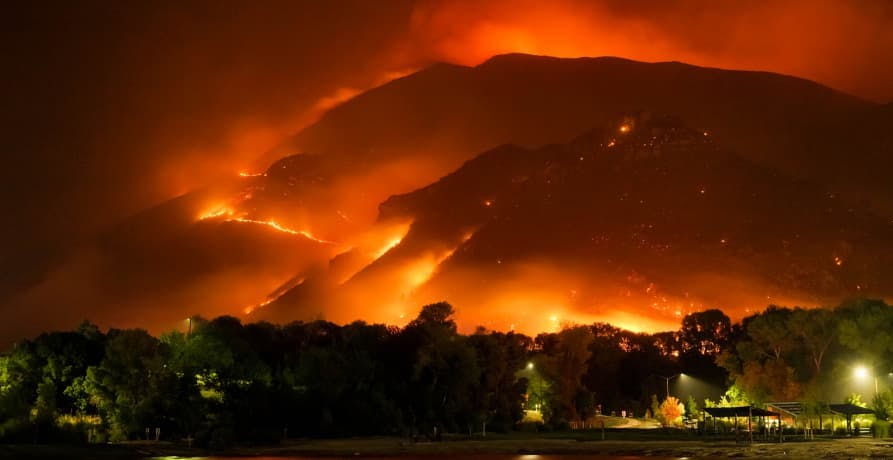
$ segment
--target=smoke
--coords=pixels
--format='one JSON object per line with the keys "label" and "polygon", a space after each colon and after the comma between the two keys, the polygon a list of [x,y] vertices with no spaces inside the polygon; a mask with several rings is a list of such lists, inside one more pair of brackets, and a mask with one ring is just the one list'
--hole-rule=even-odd
{"label": "smoke", "polygon": [[804,77],[865,97],[883,101],[893,100],[893,63],[884,58],[893,54],[893,30],[888,27],[893,17],[893,5],[886,2],[854,1],[834,1],[816,2],[800,0],[735,3],[687,0],[679,1],[606,1],[558,0],[547,2],[531,0],[496,0],[487,2],[460,0],[420,2],[413,12],[405,53],[426,55],[433,59],[472,65],[479,63],[495,54],[517,52],[567,57],[611,55],[646,61],[682,61],[697,65],[771,71]]}
{"label": "smoke", "polygon": [[[893,100],[893,27],[893,6],[889,2],[800,0],[732,3],[687,0],[673,1],[491,0],[345,1],[333,2],[268,1],[261,4],[235,1],[156,2],[137,4],[100,3],[56,5],[51,9],[27,2],[11,6],[3,16],[0,43],[8,64],[2,87],[5,164],[2,168],[0,206],[6,225],[0,227],[0,262],[12,269],[0,276],[0,299],[8,310],[39,303],[50,312],[69,308],[53,304],[61,292],[91,284],[94,277],[91,263],[53,269],[63,250],[95,236],[97,230],[154,204],[228,177],[243,169],[254,173],[278,158],[264,156],[289,135],[316,121],[324,112],[370,88],[440,60],[473,66],[498,53],[520,52],[564,56],[614,55],[649,61],[676,60],[710,66],[766,70],[802,76],[878,101]],[[365,224],[374,218],[374,205],[392,191],[372,184],[398,183],[407,190],[444,173],[430,164],[414,165],[382,165],[383,176],[365,175],[333,192],[346,204],[340,211]],[[360,201],[353,201],[357,189],[371,188]],[[35,294],[33,286],[41,286],[49,297]],[[14,296],[21,301],[25,291],[30,302],[7,302]],[[84,298],[101,298],[103,292],[92,292]],[[54,286],[49,279],[72,280]]]}

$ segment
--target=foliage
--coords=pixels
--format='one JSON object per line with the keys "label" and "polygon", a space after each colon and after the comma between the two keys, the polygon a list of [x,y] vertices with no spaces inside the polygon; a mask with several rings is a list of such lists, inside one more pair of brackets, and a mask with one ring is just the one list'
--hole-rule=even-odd
{"label": "foliage", "polygon": [[840,401],[845,396],[841,390],[855,388],[868,391],[867,382],[854,381],[853,372],[856,365],[867,364],[875,372],[887,372],[893,362],[893,308],[882,301],[858,299],[844,303],[835,308],[795,309],[773,306],[742,321],[742,336],[717,357],[717,363],[728,371],[732,382],[750,396],[751,402],[786,401],[804,401],[817,406],[825,402]]}
{"label": "foliage", "polygon": [[886,421],[893,417],[893,391],[889,391],[877,393],[872,399],[871,407],[874,412],[876,419]]}
{"label": "foliage", "polygon": [[672,396],[668,396],[660,405],[659,410],[659,419],[664,426],[675,426],[681,424],[683,415],[685,411],[685,406],[676,398]]}
{"label": "foliage", "polygon": [[689,395],[688,399],[686,400],[685,407],[685,416],[690,419],[699,419],[703,413],[699,408],[697,402],[693,396]]}
{"label": "foliage", "polygon": [[[398,435],[433,439],[444,433],[481,433],[523,428],[524,409],[539,408],[543,429],[559,429],[574,421],[589,420],[597,413],[650,412],[667,426],[676,423],[683,413],[697,418],[700,410],[693,395],[681,393],[688,378],[666,382],[653,376],[686,373],[692,386],[699,381],[716,388],[732,383],[717,402],[705,400],[704,406],[739,406],[775,400],[802,401],[807,414],[820,414],[827,403],[844,399],[843,391],[856,391],[848,401],[863,405],[861,395],[869,392],[870,380],[853,378],[853,366],[862,364],[873,373],[888,368],[893,353],[889,339],[893,310],[881,301],[855,300],[831,309],[810,310],[772,306],[734,325],[717,309],[686,316],[680,330],[651,334],[635,333],[600,323],[530,337],[481,329],[468,336],[458,333],[450,304],[440,303],[424,306],[416,318],[403,328],[357,322],[343,326],[321,321],[274,325],[266,323],[242,324],[236,317],[192,318],[189,333],[171,332],[156,338],[142,330],[111,330],[105,333],[87,322],[73,331],[47,333],[20,343],[0,356],[0,442],[100,442],[142,438],[159,428],[162,439],[176,440],[191,436],[197,446],[227,447],[236,443],[272,443],[296,437]],[[887,390],[870,401],[878,420],[890,419],[893,395]],[[674,396],[661,403],[655,395],[670,391],[686,401],[683,406]]]}
{"label": "foliage", "polygon": [[877,438],[890,438],[890,422],[883,420],[877,420],[872,423],[871,427],[871,431],[872,437]]}

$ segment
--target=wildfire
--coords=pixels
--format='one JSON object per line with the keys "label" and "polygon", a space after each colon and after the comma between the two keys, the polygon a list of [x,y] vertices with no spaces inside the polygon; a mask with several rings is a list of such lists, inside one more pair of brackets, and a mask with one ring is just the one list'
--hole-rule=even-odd
{"label": "wildfire", "polygon": [[230,216],[234,215],[234,211],[230,208],[222,207],[204,213],[198,216],[198,220],[204,220],[216,218],[223,216]]}
{"label": "wildfire", "polygon": [[403,239],[402,235],[390,239],[380,248],[372,255],[373,259],[377,260],[382,256],[401,243]]}
{"label": "wildfire", "polygon": [[259,173],[250,173],[246,171],[241,171],[237,174],[241,177],[256,177],[263,176],[267,175],[263,172]]}
{"label": "wildfire", "polygon": [[296,280],[294,279],[289,282],[284,284],[268,296],[266,300],[257,304],[251,305],[243,309],[244,314],[248,315],[258,309],[266,306],[277,300],[291,289],[304,283],[304,277]]}
{"label": "wildfire", "polygon": [[257,304],[249,306],[244,308],[243,312],[247,315],[251,314],[254,310],[258,309],[270,304],[271,303],[277,299],[275,298],[270,298],[272,299],[267,299],[267,300]]}
{"label": "wildfire", "polygon": [[236,222],[263,225],[278,231],[295,235],[300,235],[306,238],[319,243],[333,245],[338,243],[320,238],[314,235],[308,230],[298,230],[286,227],[278,223],[274,220],[260,220],[237,216],[234,210],[228,207],[220,207],[197,216],[199,221],[220,218],[224,218],[223,222]]}
{"label": "wildfire", "polygon": [[225,221],[232,222],[252,223],[254,224],[265,225],[278,231],[291,234],[304,236],[306,238],[319,243],[333,245],[337,243],[323,239],[317,237],[307,230],[297,230],[286,227],[279,224],[273,220],[259,220],[243,218],[232,218]]}

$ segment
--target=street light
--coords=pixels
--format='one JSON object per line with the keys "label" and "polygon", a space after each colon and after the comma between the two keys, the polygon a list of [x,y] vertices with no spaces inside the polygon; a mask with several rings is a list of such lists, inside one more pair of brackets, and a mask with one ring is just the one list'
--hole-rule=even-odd
{"label": "street light", "polygon": [[[869,377],[869,370],[864,366],[859,365],[854,370],[854,375],[858,380],[863,380]],[[875,373],[873,376],[875,392],[875,396],[879,395],[878,387],[878,383],[877,376]]]}
{"label": "street light", "polygon": [[666,384],[666,396],[668,399],[670,395],[669,392],[669,382],[671,379],[684,377],[685,375],[684,373],[680,373],[675,375],[669,376],[664,376],[656,374],[652,374],[655,376],[664,379]]}
{"label": "street light", "polygon": [[531,362],[530,361],[527,365],[527,369],[530,370],[532,370],[534,368],[534,364]]}

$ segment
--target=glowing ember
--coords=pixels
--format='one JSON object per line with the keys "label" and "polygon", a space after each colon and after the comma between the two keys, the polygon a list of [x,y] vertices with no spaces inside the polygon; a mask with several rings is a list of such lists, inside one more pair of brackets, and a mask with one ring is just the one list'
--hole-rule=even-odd
{"label": "glowing ember", "polygon": [[620,126],[619,131],[622,133],[628,133],[630,130],[630,126],[626,124]]}
{"label": "glowing ember", "polygon": [[241,171],[237,174],[242,177],[254,177],[265,176],[266,174],[262,172],[260,173],[250,173],[245,171]]}

